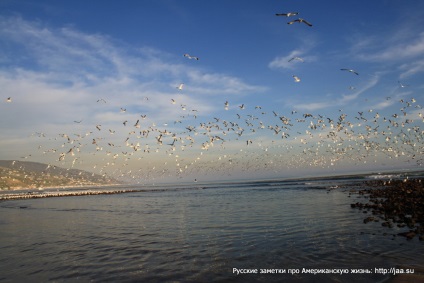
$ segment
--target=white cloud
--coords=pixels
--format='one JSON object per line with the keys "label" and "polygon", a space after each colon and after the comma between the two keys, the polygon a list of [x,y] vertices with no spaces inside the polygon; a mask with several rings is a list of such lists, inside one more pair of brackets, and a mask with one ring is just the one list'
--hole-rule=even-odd
{"label": "white cloud", "polygon": [[289,54],[285,56],[281,56],[277,57],[272,61],[268,64],[269,68],[273,69],[277,68],[288,69],[293,69],[295,65],[298,61],[297,60],[295,61],[289,62],[290,59],[294,57],[300,57],[303,53],[303,51],[298,50],[294,50],[289,53]]}
{"label": "white cloud", "polygon": [[[268,64],[268,67],[272,69],[293,69],[299,64],[306,62],[313,62],[317,60],[317,56],[308,55],[310,56],[305,56],[303,55],[307,52],[304,50],[294,50],[289,53],[289,54],[285,56],[281,56],[277,57],[272,61]],[[298,60],[293,60],[291,61],[289,60],[295,57],[300,57],[305,61],[303,62],[302,62]]]}
{"label": "white cloud", "polygon": [[[58,162],[58,154],[65,151],[76,144],[70,145],[60,134],[68,133],[74,139],[76,134],[83,136],[89,132],[89,137],[80,138],[82,154],[93,153],[85,162],[93,163],[105,157],[105,151],[113,151],[108,142],[116,144],[115,152],[134,151],[123,143],[128,136],[132,137],[131,143],[139,142],[142,150],[149,146],[157,149],[156,132],[147,139],[139,139],[134,136],[140,135],[140,130],[152,126],[157,129],[184,133],[186,125],[198,125],[198,117],[210,116],[216,111],[222,111],[223,105],[228,96],[236,95],[240,96],[265,91],[265,87],[251,84],[238,77],[224,73],[212,72],[198,67],[194,64],[183,64],[180,57],[149,47],[136,48],[103,35],[83,33],[71,28],[52,28],[37,22],[31,22],[18,18],[10,18],[0,17],[0,41],[5,48],[0,49],[0,83],[1,87],[0,94],[0,144],[8,148],[7,153],[2,153],[0,158],[14,159],[31,152],[33,160]],[[92,143],[93,137],[105,148],[99,152]],[[44,132],[45,138],[27,138],[36,132]],[[184,90],[180,91],[174,87],[182,82],[186,83]],[[172,136],[164,136],[164,144],[171,143]],[[42,153],[47,148],[55,150],[46,155]],[[141,128],[134,127],[136,120],[140,120]],[[12,97],[12,103],[4,102],[7,97]],[[96,130],[96,125],[101,125],[101,131]],[[127,109],[124,113],[120,111],[121,107]],[[128,120],[127,126],[123,125],[124,120]],[[132,131],[136,131],[135,135],[128,135]],[[176,100],[175,104],[171,104],[171,99]],[[216,97],[222,97],[222,101],[218,101]],[[146,115],[146,120],[142,119],[141,115]],[[98,102],[100,98],[107,102]],[[38,145],[42,145],[41,149],[37,150]],[[72,162],[68,157],[66,162]],[[142,151],[135,153],[140,155]]]}
{"label": "white cloud", "polygon": [[375,36],[372,38],[365,38],[359,41],[351,47],[351,52],[358,58],[365,61],[384,62],[390,62],[411,59],[424,55],[424,31],[418,34],[410,32],[407,34],[393,35],[383,38],[379,38]]}
{"label": "white cloud", "polygon": [[254,92],[261,92],[266,90],[266,87],[249,85],[241,80],[241,79],[223,74],[211,73],[213,74],[201,72],[197,70],[190,70],[187,74],[190,81],[193,85],[193,92],[203,94],[244,94]]}
{"label": "white cloud", "polygon": [[402,65],[398,68],[403,72],[399,75],[399,79],[404,79],[412,76],[418,73],[423,72],[424,72],[424,60],[416,60],[418,61],[409,62]]}
{"label": "white cloud", "polygon": [[300,64],[303,63],[298,60],[294,60],[290,62],[288,61],[295,57],[300,57],[306,62],[312,62],[317,61],[317,57],[313,55],[307,55],[310,50],[316,45],[315,39],[312,36],[307,38],[300,38],[301,43],[301,47],[291,51],[286,55],[278,56],[271,61],[268,65],[269,68],[274,69],[293,69]]}
{"label": "white cloud", "polygon": [[[209,96],[201,94],[215,95],[246,94],[265,90],[266,88],[249,84],[241,79],[227,74],[212,73],[179,63],[173,56],[152,48],[133,48],[102,35],[83,33],[70,28],[55,28],[47,27],[40,23],[26,21],[20,18],[10,18],[0,17],[0,38],[11,48],[0,51],[0,58],[7,58],[8,64],[3,65],[0,71],[0,79],[3,91],[14,98],[15,112],[18,106],[23,114],[17,120],[26,118],[28,111],[32,113],[44,113],[31,122],[45,123],[45,116],[56,117],[56,121],[79,119],[89,120],[103,111],[117,111],[124,106],[146,114],[150,113],[165,120],[169,117],[174,118],[177,112],[169,100],[177,97],[191,109],[197,109],[203,116],[213,111]],[[181,94],[171,84],[183,81],[186,85],[185,91]],[[104,105],[99,105],[96,101],[102,97],[108,102]],[[13,60],[20,56],[26,54],[24,58]],[[148,101],[143,98],[149,97]]]}
{"label": "white cloud", "polygon": [[339,107],[344,106],[357,99],[360,95],[373,87],[377,85],[380,80],[380,74],[377,74],[370,77],[370,80],[366,82],[364,86],[360,87],[357,91],[351,94],[345,95],[347,94],[342,94],[340,98],[330,100],[326,101],[306,103],[302,103],[295,105],[295,109],[302,109],[312,111],[317,110],[334,107]]}
{"label": "white cloud", "polygon": [[370,107],[370,109],[381,110],[386,108],[389,107],[394,104],[394,101],[392,100],[386,100],[382,101]]}
{"label": "white cloud", "polygon": [[333,107],[334,105],[335,104],[330,101],[326,101],[328,102],[319,102],[305,103],[297,104],[295,107],[296,109],[312,111]]}

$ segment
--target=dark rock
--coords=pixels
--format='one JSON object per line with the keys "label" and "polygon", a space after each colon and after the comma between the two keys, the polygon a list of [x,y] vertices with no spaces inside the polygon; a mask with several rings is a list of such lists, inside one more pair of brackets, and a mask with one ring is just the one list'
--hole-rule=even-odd
{"label": "dark rock", "polygon": [[364,224],[369,223],[367,222],[375,221],[375,218],[370,216],[371,217],[368,217],[363,220]]}
{"label": "dark rock", "polygon": [[398,233],[398,235],[403,236],[407,238],[409,240],[415,237],[416,235],[416,233],[412,231],[408,232]]}

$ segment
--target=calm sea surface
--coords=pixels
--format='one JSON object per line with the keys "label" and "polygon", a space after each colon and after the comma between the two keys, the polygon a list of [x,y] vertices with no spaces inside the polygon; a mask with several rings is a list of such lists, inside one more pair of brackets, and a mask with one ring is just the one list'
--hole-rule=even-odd
{"label": "calm sea surface", "polygon": [[[329,191],[324,189],[347,181],[337,180],[310,181],[259,182],[203,185],[192,185],[184,188],[170,187],[166,190],[149,190],[125,194],[36,199],[0,202],[0,282],[243,282],[268,282],[272,281],[301,282],[382,282],[390,276],[375,273],[375,268],[389,268],[394,267],[415,268],[424,265],[424,244],[416,238],[410,241],[398,236],[392,237],[401,230],[382,227],[380,223],[362,223],[367,214],[350,207],[351,203],[358,201],[356,193],[349,197],[348,187]],[[278,269],[299,269],[297,274],[237,274],[234,269]],[[302,274],[303,268],[314,268],[348,269],[350,274]],[[370,269],[372,274],[351,274],[351,269]]]}

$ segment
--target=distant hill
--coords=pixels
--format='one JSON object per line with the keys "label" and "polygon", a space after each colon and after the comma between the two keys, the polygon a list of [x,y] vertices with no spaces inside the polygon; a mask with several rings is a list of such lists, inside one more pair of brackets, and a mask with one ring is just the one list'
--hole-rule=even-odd
{"label": "distant hill", "polygon": [[121,183],[114,179],[96,174],[81,170],[75,169],[67,169],[35,162],[4,160],[0,160],[0,190],[28,189],[37,188],[71,186],[89,186],[113,184]]}

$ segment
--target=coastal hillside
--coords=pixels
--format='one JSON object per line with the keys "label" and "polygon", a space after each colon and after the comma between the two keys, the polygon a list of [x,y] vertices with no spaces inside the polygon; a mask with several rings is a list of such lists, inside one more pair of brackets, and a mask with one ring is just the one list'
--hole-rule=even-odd
{"label": "coastal hillside", "polygon": [[7,190],[26,189],[51,187],[74,186],[82,186],[116,184],[120,182],[117,180],[104,176],[77,169],[67,169],[35,162],[4,160],[0,160],[0,190]]}

